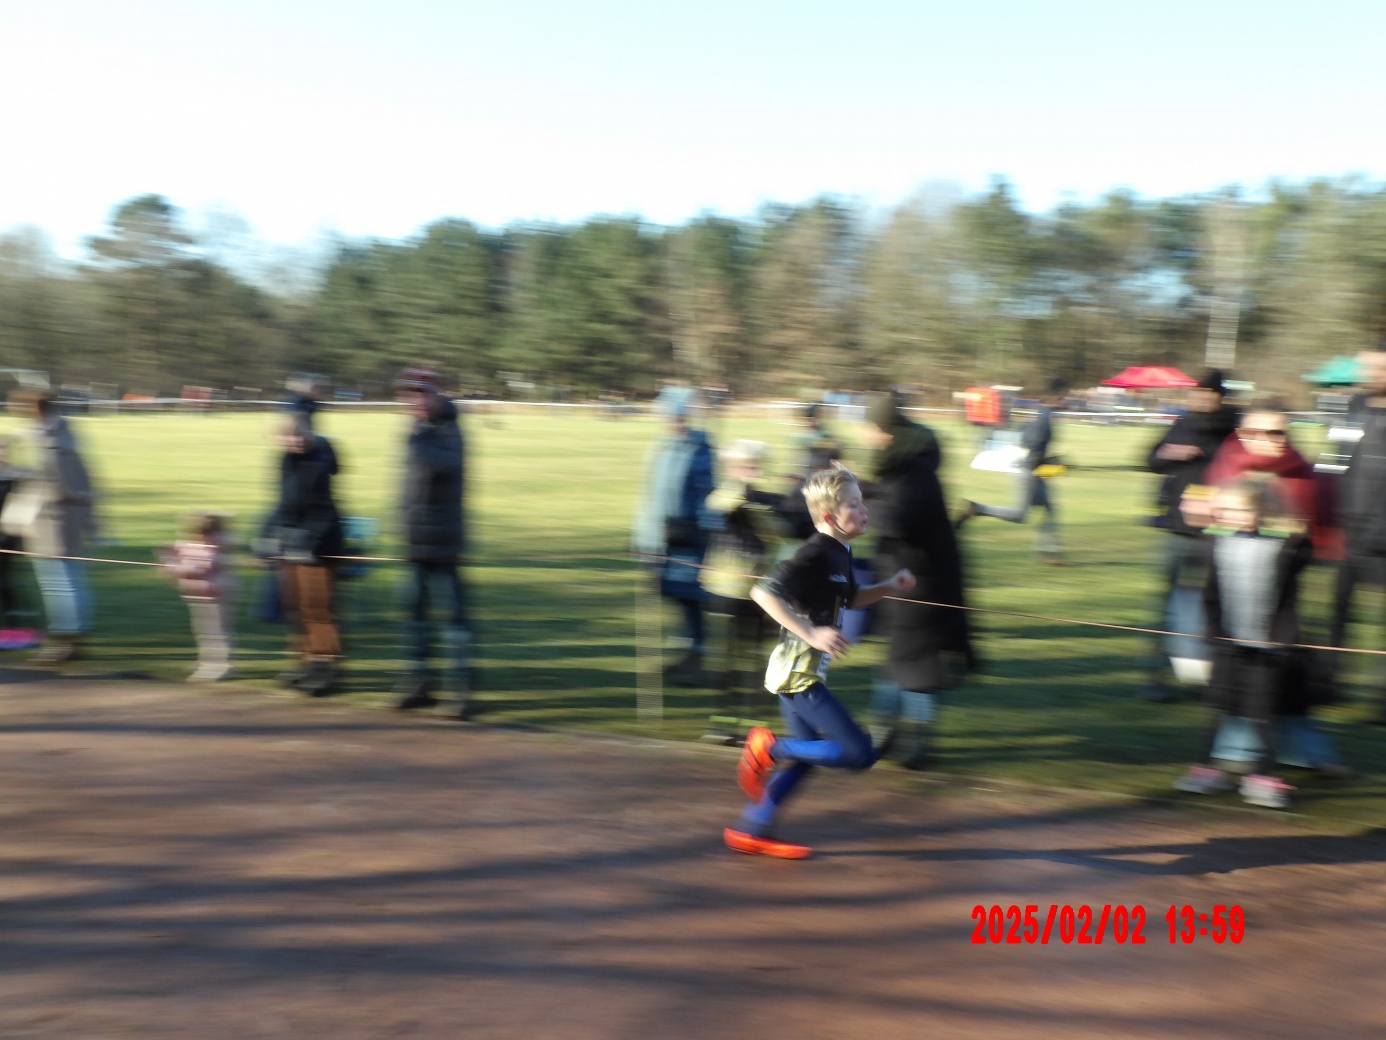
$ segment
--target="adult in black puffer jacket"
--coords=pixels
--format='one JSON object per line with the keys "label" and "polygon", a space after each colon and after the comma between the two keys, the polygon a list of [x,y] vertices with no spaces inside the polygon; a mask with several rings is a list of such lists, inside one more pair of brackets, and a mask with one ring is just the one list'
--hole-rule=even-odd
{"label": "adult in black puffer jacket", "polygon": [[[1189,526],[1180,509],[1181,501],[1188,487],[1202,483],[1209,464],[1225,440],[1236,430],[1241,414],[1224,402],[1225,390],[1222,371],[1210,368],[1188,394],[1188,411],[1175,422],[1149,453],[1147,467],[1162,478],[1156,504],[1155,525],[1167,531],[1161,564],[1163,580],[1156,629],[1201,634],[1205,627],[1201,595],[1205,576],[1205,554],[1201,529]],[[1174,700],[1174,693],[1164,680],[1169,656],[1207,661],[1209,652],[1200,637],[1172,639],[1167,647],[1163,637],[1157,637],[1149,684],[1143,696],[1156,701]]]}
{"label": "adult in black puffer jacket", "polygon": [[[917,577],[918,585],[899,599],[963,606],[964,598],[962,558],[939,476],[943,453],[933,430],[905,419],[893,395],[880,395],[868,407],[869,428],[877,448],[871,482],[864,484],[872,528],[879,534],[874,567],[878,574],[891,574],[905,567]],[[884,633],[889,641],[888,683],[876,685],[877,736],[886,739],[893,730],[898,758],[906,765],[921,766],[927,753],[927,726],[934,713],[934,694],[950,685],[945,655],[956,655],[966,669],[976,665],[967,612],[960,609],[887,599],[879,606]]]}
{"label": "adult in black puffer jacket", "polygon": [[465,551],[464,498],[464,439],[459,425],[456,404],[440,394],[432,393],[424,400],[422,416],[416,415],[408,437],[405,478],[401,500],[401,509],[408,559],[415,563],[457,564]]}
{"label": "adult in black puffer jacket", "polygon": [[344,550],[343,526],[333,495],[332,482],[340,467],[331,442],[315,433],[304,415],[296,415],[288,424],[280,440],[284,450],[280,462],[279,500],[266,525],[279,542],[281,596],[293,630],[291,649],[298,661],[283,678],[286,683],[314,696],[324,696],[334,688],[342,649],[335,607],[336,559]]}
{"label": "adult in black puffer jacket", "polygon": [[474,635],[466,612],[467,591],[458,567],[467,545],[464,518],[465,448],[456,405],[441,393],[438,375],[423,369],[408,369],[396,380],[396,397],[412,419],[406,450],[405,478],[401,498],[401,518],[410,572],[406,606],[406,653],[412,667],[397,689],[398,707],[404,710],[435,705],[434,682],[430,668],[434,632],[430,615],[436,612],[441,620],[438,634],[444,649],[443,678],[458,717],[469,717]]}

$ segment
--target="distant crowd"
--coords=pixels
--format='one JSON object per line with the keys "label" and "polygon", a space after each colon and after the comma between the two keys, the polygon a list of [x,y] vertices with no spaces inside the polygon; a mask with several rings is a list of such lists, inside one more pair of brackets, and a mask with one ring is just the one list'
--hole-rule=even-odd
{"label": "distant crowd", "polygon": [[[854,474],[819,405],[803,407],[790,461],[774,476],[765,443],[741,439],[717,451],[700,423],[699,393],[670,385],[654,403],[664,429],[648,455],[631,547],[648,568],[651,590],[677,610],[681,652],[662,669],[667,682],[716,690],[707,738],[750,748],[773,691],[786,721],[808,741],[820,715],[787,707],[863,629],[863,606],[874,605],[874,629],[888,644],[887,667],[874,685],[869,733],[872,760],[885,753],[914,768],[927,762],[940,695],[982,664],[969,621],[959,529],[985,517],[1021,524],[1040,509],[1036,553],[1045,564],[1066,565],[1054,480],[1065,470],[1053,417],[1069,388],[1055,379],[1016,439],[1011,504],[966,502],[952,512],[940,476],[943,454],[939,438],[888,393],[867,398],[860,427],[866,455]],[[1202,758],[1177,784],[1201,794],[1235,786],[1253,804],[1284,807],[1290,796],[1276,763],[1288,760],[1336,777],[1349,772],[1312,715],[1339,696],[1338,656],[1302,648],[1299,577],[1315,558],[1337,568],[1329,641],[1342,647],[1357,587],[1386,583],[1386,351],[1362,355],[1363,389],[1347,411],[1353,439],[1344,474],[1331,482],[1294,449],[1287,413],[1271,406],[1233,407],[1222,372],[1210,371],[1187,393],[1186,410],[1151,449],[1146,465],[1162,478],[1153,522],[1163,530],[1162,590],[1146,698],[1170,701],[1191,684],[1204,686],[1212,712]],[[410,667],[395,691],[403,709],[436,705],[443,695],[462,718],[471,713],[475,648],[465,575],[465,444],[457,410],[434,372],[409,368],[395,381],[396,396],[409,415],[399,506],[409,576],[403,635]],[[331,441],[315,429],[319,384],[308,378],[296,384],[277,432],[277,503],[256,531],[255,550],[272,568],[263,607],[290,620],[290,663],[284,684],[318,697],[337,688],[342,654],[336,585],[352,554],[332,486],[340,465]],[[36,463],[23,471],[0,459],[0,522],[5,548],[31,553],[47,621],[38,663],[57,664],[79,657],[94,613],[84,558],[96,529],[95,494],[76,439],[50,391],[28,388],[11,396],[12,408],[24,418]],[[196,511],[158,562],[186,599],[200,655],[191,680],[218,682],[234,674],[234,578],[224,517]],[[0,553],[0,609],[15,626],[15,555]],[[818,581],[842,563],[850,596],[829,597],[837,610],[823,608]],[[876,542],[869,564],[852,558],[849,543],[869,530]],[[781,638],[767,672],[762,650],[776,628]],[[1373,721],[1386,723],[1386,686]],[[776,670],[798,678],[777,689]],[[826,618],[800,630],[797,618]]]}

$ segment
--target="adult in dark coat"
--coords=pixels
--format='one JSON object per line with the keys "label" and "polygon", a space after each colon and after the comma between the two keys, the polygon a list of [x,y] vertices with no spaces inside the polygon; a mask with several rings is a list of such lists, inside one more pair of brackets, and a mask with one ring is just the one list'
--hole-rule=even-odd
{"label": "adult in dark coat", "polygon": [[1143,694],[1146,699],[1163,702],[1175,699],[1174,689],[1165,682],[1170,656],[1207,661],[1207,648],[1198,635],[1205,627],[1200,593],[1205,580],[1202,529],[1191,526],[1179,508],[1187,488],[1203,484],[1210,463],[1239,422],[1239,411],[1225,403],[1224,373],[1212,368],[1202,375],[1197,386],[1188,392],[1187,412],[1173,423],[1147,456],[1147,468],[1161,477],[1153,524],[1166,531],[1161,562],[1162,592],[1155,628],[1193,634],[1188,638],[1176,640],[1167,648],[1162,637],[1156,637],[1149,684]]}
{"label": "adult in dark coat", "polygon": [[342,648],[335,604],[337,560],[344,550],[343,526],[333,493],[333,479],[340,469],[332,443],[314,432],[306,417],[299,413],[290,418],[281,437],[279,499],[266,524],[266,532],[277,544],[283,604],[292,626],[291,650],[297,661],[282,678],[285,683],[313,696],[324,696],[334,690]]}
{"label": "adult in dark coat", "polygon": [[[879,395],[867,406],[868,432],[877,450],[871,480],[864,485],[872,527],[879,535],[874,564],[878,574],[892,574],[905,567],[917,577],[915,589],[899,598],[883,600],[879,608],[883,631],[889,641],[888,684],[878,684],[876,698],[878,738],[894,738],[896,755],[907,765],[921,765],[927,751],[927,726],[934,714],[934,695],[950,684],[944,656],[955,655],[967,669],[976,665],[967,612],[959,608],[964,605],[963,570],[960,550],[939,477],[943,454],[933,430],[904,418],[894,395]],[[956,605],[925,607],[924,603]]]}
{"label": "adult in dark coat", "polygon": [[441,393],[438,375],[424,369],[409,369],[396,381],[396,397],[411,417],[400,511],[408,561],[406,640],[411,669],[397,691],[401,710],[434,705],[434,682],[430,669],[434,628],[429,615],[435,611],[443,618],[438,631],[445,651],[444,678],[447,691],[453,697],[458,717],[469,717],[471,709],[473,634],[466,611],[467,591],[459,567],[467,543],[464,518],[465,448],[456,405]]}
{"label": "adult in dark coat", "polygon": [[[1340,509],[1346,547],[1337,578],[1330,643],[1344,647],[1354,593],[1359,585],[1386,585],[1386,348],[1361,352],[1359,359],[1364,392],[1354,397],[1349,405],[1348,422],[1360,432],[1349,457],[1348,466],[1341,480]],[[1386,726],[1386,678],[1381,679],[1378,711],[1369,721]]]}

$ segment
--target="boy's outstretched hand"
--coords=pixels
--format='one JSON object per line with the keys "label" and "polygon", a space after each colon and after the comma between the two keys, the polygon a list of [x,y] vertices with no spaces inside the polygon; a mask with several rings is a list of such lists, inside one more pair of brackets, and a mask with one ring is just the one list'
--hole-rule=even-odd
{"label": "boy's outstretched hand", "polygon": [[917,582],[914,576],[910,570],[902,568],[888,580],[888,584],[893,591],[898,592],[907,592],[911,590],[916,586]]}
{"label": "boy's outstretched hand", "polygon": [[819,626],[811,629],[809,633],[810,638],[806,641],[815,649],[836,656],[845,654],[851,645],[850,641],[837,629],[831,626]]}

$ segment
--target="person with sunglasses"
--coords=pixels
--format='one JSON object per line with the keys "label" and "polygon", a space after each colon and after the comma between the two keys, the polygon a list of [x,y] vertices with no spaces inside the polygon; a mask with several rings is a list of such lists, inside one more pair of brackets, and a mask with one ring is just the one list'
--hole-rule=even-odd
{"label": "person with sunglasses", "polygon": [[[1290,438],[1288,413],[1276,404],[1253,406],[1245,412],[1233,436],[1225,440],[1205,474],[1206,485],[1225,490],[1248,478],[1274,476],[1284,495],[1289,519],[1302,525],[1313,547],[1331,522],[1327,488],[1311,464],[1294,446]],[[1341,779],[1351,774],[1328,735],[1315,726],[1311,709],[1332,699],[1332,677],[1319,675],[1319,658],[1294,650],[1294,673],[1300,678],[1286,685],[1276,712],[1277,724],[1283,732],[1286,758],[1308,766],[1326,777]],[[1238,742],[1229,733],[1226,743],[1229,747]]]}
{"label": "person with sunglasses", "polygon": [[1325,520],[1321,490],[1312,465],[1293,445],[1289,437],[1289,414],[1276,404],[1250,407],[1243,415],[1233,435],[1225,440],[1210,464],[1204,478],[1207,485],[1218,487],[1229,486],[1249,474],[1270,474],[1280,479],[1289,495],[1295,516],[1311,528]]}

